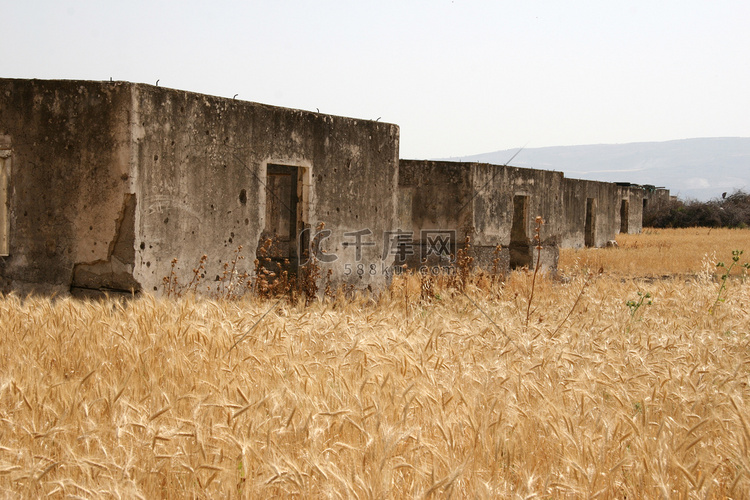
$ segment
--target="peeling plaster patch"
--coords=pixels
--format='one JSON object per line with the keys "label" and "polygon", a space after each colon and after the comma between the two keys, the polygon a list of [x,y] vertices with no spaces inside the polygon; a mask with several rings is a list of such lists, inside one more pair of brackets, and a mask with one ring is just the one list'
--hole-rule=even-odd
{"label": "peeling plaster patch", "polygon": [[116,230],[113,240],[109,246],[106,260],[101,260],[85,263],[79,263],[74,266],[71,288],[100,290],[104,289],[130,291],[140,291],[140,285],[133,277],[133,271],[135,260],[135,224],[136,198],[135,194],[127,193],[125,197],[120,215],[116,223]]}

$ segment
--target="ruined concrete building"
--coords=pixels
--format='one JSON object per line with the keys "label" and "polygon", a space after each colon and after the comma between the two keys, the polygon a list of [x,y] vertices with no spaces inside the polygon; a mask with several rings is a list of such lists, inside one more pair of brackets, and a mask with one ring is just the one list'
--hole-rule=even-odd
{"label": "ruined concrete building", "polygon": [[126,82],[57,81],[0,79],[0,286],[3,291],[57,293],[97,290],[161,292],[164,277],[172,275],[188,283],[198,262],[206,255],[205,280],[216,280],[243,245],[241,267],[251,272],[258,248],[269,238],[273,241],[268,257],[294,271],[313,249],[325,277],[329,269],[335,282],[376,289],[388,282],[396,264],[448,266],[468,234],[478,263],[483,266],[500,256],[503,268],[535,265],[536,253],[532,251],[536,215],[542,217],[542,265],[555,267],[558,247],[602,246],[619,232],[639,233],[645,204],[668,196],[668,192],[635,186],[567,179],[562,173],[484,164],[399,160],[399,131],[397,125],[327,115]]}

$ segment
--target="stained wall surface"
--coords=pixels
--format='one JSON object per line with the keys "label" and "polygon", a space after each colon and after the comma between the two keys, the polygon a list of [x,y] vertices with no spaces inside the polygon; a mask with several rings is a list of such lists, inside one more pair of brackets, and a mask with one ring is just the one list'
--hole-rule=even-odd
{"label": "stained wall surface", "polygon": [[467,234],[472,235],[474,194],[471,170],[463,163],[404,160],[400,160],[399,169],[399,222],[398,229],[405,232],[404,238],[408,241],[401,256],[397,256],[396,263],[404,263],[413,268],[425,263],[431,266],[448,265],[452,259],[449,254],[441,256],[431,250],[439,250],[434,244],[441,238],[448,243],[445,249],[455,258],[458,247],[464,241]]}
{"label": "stained wall surface", "polygon": [[133,187],[132,169],[129,152],[129,108],[131,100],[130,85],[83,82],[0,79],[0,136],[10,152],[11,168],[9,183],[9,255],[0,259],[0,278],[3,290],[15,290],[23,294],[28,292],[67,293],[72,285],[74,269],[81,264],[80,276],[84,279],[86,266],[99,266],[106,282],[125,288],[135,285],[128,277],[133,267],[133,251],[118,254],[122,261],[112,260],[128,197]]}
{"label": "stained wall surface", "polygon": [[[557,267],[558,252],[563,216],[560,209],[562,173],[558,172],[485,164],[471,164],[475,194],[474,208],[475,250],[479,264],[485,268],[489,267],[495,249],[498,244],[509,250],[508,267],[535,266],[538,257],[541,265],[553,269]],[[539,239],[535,242],[537,217],[541,217],[543,222],[539,229]],[[527,263],[521,253],[526,253]],[[542,249],[535,248],[540,242]]]}
{"label": "stained wall surface", "polygon": [[[242,245],[235,272],[251,271],[259,244],[277,235],[267,220],[266,204],[273,200],[294,240],[289,257],[305,260],[296,244],[298,237],[315,240],[315,229],[324,225],[326,232],[318,235],[323,276],[330,268],[334,280],[362,287],[380,287],[389,277],[380,269],[390,267],[391,254],[383,255],[383,236],[395,225],[399,127],[390,124],[324,115],[126,82],[47,81],[0,79],[0,147],[11,163],[9,206],[10,255],[0,258],[2,290],[59,292],[99,289],[162,292],[165,276],[188,284],[203,255],[208,256],[202,276],[204,286],[215,285]],[[269,191],[269,175],[275,168],[293,172],[295,190]]]}
{"label": "stained wall surface", "polygon": [[[134,92],[133,161],[138,165],[137,194],[141,204],[136,221],[137,233],[136,278],[153,292],[171,271],[171,259],[177,258],[176,272],[182,280],[189,279],[202,255],[207,255],[206,274],[214,282],[240,245],[245,259],[239,262],[238,272],[251,272],[259,243],[275,235],[267,227],[265,204],[275,201],[285,218],[292,211],[295,237],[308,228],[311,241],[322,222],[324,232],[320,236],[322,274],[331,269],[335,280],[360,287],[380,286],[388,279],[380,266],[389,267],[391,256],[382,257],[383,234],[395,225],[398,154],[398,127],[385,123],[344,118],[147,86],[137,85]],[[268,165],[292,167],[298,175],[297,207],[269,188]]]}
{"label": "stained wall surface", "polygon": [[[537,259],[543,267],[556,268],[560,248],[603,247],[620,232],[637,233],[642,229],[643,186],[621,186],[613,183],[568,179],[559,172],[487,164],[438,161],[400,160],[400,224],[416,234],[425,229],[456,229],[459,247],[467,233],[471,238],[471,251],[477,265],[489,271],[499,262],[502,269],[536,265]],[[544,220],[539,229],[540,250],[535,243],[537,216]],[[423,238],[418,244],[426,245]],[[502,247],[498,254],[497,245]]]}
{"label": "stained wall surface", "polygon": [[[490,271],[495,265],[502,271],[514,266],[514,243],[521,241],[530,260],[525,265],[534,265],[539,257],[543,265],[552,268],[556,267],[562,218],[560,207],[562,173],[487,164],[420,160],[401,160],[399,184],[401,209],[400,220],[402,227],[407,227],[415,236],[415,247],[425,253],[424,248],[429,242],[417,236],[430,230],[455,231],[455,251],[463,246],[466,235],[470,237],[471,253],[476,265]],[[532,251],[537,215],[545,219],[540,231],[543,252]],[[514,202],[518,197],[525,198],[523,211],[514,211]]]}
{"label": "stained wall surface", "polygon": [[627,201],[627,234],[638,234],[642,228],[642,208],[643,188],[636,186],[625,187],[612,183],[572,179],[565,178],[562,185],[562,192],[564,223],[562,246],[568,248],[580,248],[585,246],[602,247],[615,238],[624,227],[621,219],[623,201]]}
{"label": "stained wall surface", "polygon": [[[451,266],[468,237],[476,264],[486,269],[541,265],[556,269],[559,247],[603,246],[621,231],[640,232],[644,205],[670,199],[664,189],[569,179],[557,172],[485,164],[398,159],[399,133],[397,125],[326,115],[133,83],[0,79],[0,182],[7,182],[4,209],[0,214],[0,254],[0,280],[2,291],[61,293],[106,290],[164,293],[164,278],[185,285],[200,276],[202,290],[220,285],[228,274],[253,273],[255,259],[293,272],[312,249],[325,277],[329,271],[334,283],[378,290],[389,281],[395,264]],[[535,247],[536,216],[544,220],[539,229],[540,252]]]}

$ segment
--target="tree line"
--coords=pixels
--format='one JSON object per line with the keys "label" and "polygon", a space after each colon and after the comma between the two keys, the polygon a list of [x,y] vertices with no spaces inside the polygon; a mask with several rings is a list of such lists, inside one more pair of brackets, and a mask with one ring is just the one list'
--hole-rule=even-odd
{"label": "tree line", "polygon": [[713,227],[742,228],[750,227],[750,195],[742,190],[738,190],[728,196],[724,193],[723,197],[705,201],[672,199],[668,202],[649,207],[643,212],[643,226],[657,228]]}

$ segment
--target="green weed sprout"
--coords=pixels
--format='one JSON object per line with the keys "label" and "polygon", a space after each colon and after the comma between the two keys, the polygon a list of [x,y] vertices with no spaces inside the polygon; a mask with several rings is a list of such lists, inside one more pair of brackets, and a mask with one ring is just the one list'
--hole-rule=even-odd
{"label": "green weed sprout", "polygon": [[728,266],[722,261],[717,263],[715,267],[725,269],[720,279],[720,287],[718,291],[717,296],[713,304],[709,310],[709,314],[713,314],[718,304],[726,300],[727,282],[731,272],[734,267],[739,266],[744,269],[745,273],[750,267],[750,263],[746,262],[742,264],[739,264],[740,257],[745,252],[742,250],[732,250],[732,263]]}
{"label": "green weed sprout", "polygon": [[638,291],[638,300],[629,300],[626,304],[630,311],[631,319],[635,319],[636,314],[641,307],[645,305],[649,306],[652,305],[651,295],[650,292],[643,293],[645,292]]}

